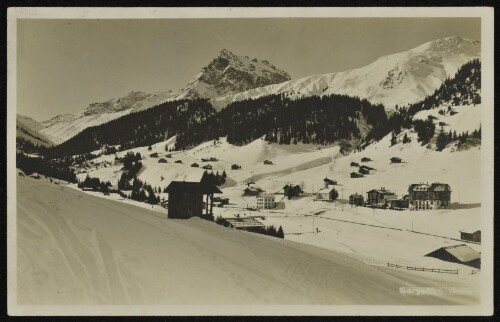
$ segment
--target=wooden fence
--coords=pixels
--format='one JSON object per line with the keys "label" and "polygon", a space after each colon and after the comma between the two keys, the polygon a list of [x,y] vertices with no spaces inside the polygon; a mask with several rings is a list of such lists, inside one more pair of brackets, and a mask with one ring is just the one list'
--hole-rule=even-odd
{"label": "wooden fence", "polygon": [[447,269],[426,268],[422,267],[417,267],[407,266],[390,263],[388,261],[387,266],[388,267],[401,268],[409,270],[417,271],[430,272],[444,273],[453,274],[458,274],[458,269],[453,270]]}

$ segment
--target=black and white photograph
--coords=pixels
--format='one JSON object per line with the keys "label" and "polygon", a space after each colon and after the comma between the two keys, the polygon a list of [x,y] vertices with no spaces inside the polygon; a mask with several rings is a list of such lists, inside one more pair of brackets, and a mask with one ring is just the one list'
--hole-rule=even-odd
{"label": "black and white photograph", "polygon": [[493,8],[466,8],[248,8],[10,8],[8,14],[8,149],[8,302],[10,315],[418,315],[490,315],[493,307]]}

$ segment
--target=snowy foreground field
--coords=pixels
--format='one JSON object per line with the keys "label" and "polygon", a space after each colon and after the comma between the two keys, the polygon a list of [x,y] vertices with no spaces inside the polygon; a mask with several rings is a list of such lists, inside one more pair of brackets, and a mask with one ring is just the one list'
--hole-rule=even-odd
{"label": "snowy foreground field", "polygon": [[[233,230],[196,218],[188,220],[168,220],[164,213],[98,197],[67,187],[29,178],[17,178],[17,288],[18,304],[288,304],[472,304],[479,301],[478,289],[480,274],[459,274],[455,275],[412,272],[368,264],[339,252],[286,240]],[[412,296],[400,294],[400,287],[455,287],[470,289],[470,294]],[[321,231],[329,231],[331,241],[335,241],[335,236],[358,235],[361,243],[369,245],[371,236],[367,236],[367,231],[357,226],[355,231],[338,222],[330,227],[321,225]],[[385,248],[390,246],[391,237],[404,232],[379,229],[379,240],[372,247]],[[400,252],[419,252],[420,246],[413,249],[400,249]],[[408,242],[420,243],[425,240],[408,237]],[[295,219],[289,218],[290,224],[287,228],[291,231]],[[380,243],[384,236],[388,236],[387,243]],[[360,212],[357,216],[369,216]],[[427,244],[439,244],[428,240]]]}

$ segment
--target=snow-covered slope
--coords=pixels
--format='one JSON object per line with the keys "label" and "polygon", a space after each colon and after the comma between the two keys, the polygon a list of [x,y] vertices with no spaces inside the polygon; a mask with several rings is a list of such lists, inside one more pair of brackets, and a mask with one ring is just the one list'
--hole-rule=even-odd
{"label": "snow-covered slope", "polygon": [[42,125],[33,119],[25,116],[17,115],[16,118],[16,138],[21,138],[25,140],[30,142],[36,146],[42,146],[47,147],[53,145],[53,142],[43,134],[38,131],[42,128]]}
{"label": "snow-covered slope", "polygon": [[[464,277],[442,282],[430,273],[417,273],[371,266],[340,253],[276,238],[233,230],[196,218],[188,220],[167,220],[165,214],[87,195],[83,192],[29,178],[17,178],[17,303],[21,305],[163,305],[336,304],[463,304],[478,300],[476,295],[459,295],[401,296],[400,287],[464,287]],[[466,278],[477,282],[479,274]],[[469,283],[467,289],[473,289],[474,283]]]}
{"label": "snow-covered slope", "polygon": [[54,117],[41,123],[43,127],[40,131],[54,142],[59,144],[72,137],[88,127],[99,125],[127,114],[149,108],[159,104],[175,94],[175,92],[170,91],[168,92],[157,92],[152,94],[141,92],[131,92],[126,96],[116,99],[112,99],[105,102],[91,104],[84,110],[77,114],[62,114]]}
{"label": "snow-covered slope", "polygon": [[452,77],[463,64],[475,58],[480,58],[480,42],[457,37],[450,37],[429,42],[408,51],[382,57],[367,66],[343,72],[318,75],[311,76],[274,85],[254,89],[233,95],[229,95],[213,99],[213,105],[221,109],[232,102],[274,94],[282,93],[292,97],[335,94],[345,94],[368,99],[371,103],[381,103],[391,110],[396,105],[400,106],[419,101],[431,94],[438,88],[447,77]]}

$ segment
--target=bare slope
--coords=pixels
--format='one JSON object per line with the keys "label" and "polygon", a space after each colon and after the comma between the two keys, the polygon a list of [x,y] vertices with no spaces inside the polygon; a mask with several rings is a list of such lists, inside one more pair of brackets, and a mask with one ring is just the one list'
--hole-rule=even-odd
{"label": "bare slope", "polygon": [[30,179],[19,178],[17,196],[18,304],[404,304],[451,304],[464,301],[461,297],[441,298],[430,296],[403,296],[398,292],[401,286],[434,286],[437,281],[403,272],[372,267],[341,254],[306,245],[259,235],[235,231],[198,219],[183,221],[165,219],[165,215],[128,205],[90,196],[75,190]]}

